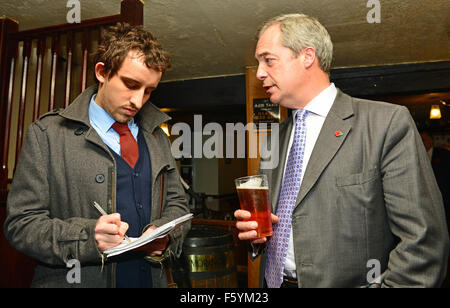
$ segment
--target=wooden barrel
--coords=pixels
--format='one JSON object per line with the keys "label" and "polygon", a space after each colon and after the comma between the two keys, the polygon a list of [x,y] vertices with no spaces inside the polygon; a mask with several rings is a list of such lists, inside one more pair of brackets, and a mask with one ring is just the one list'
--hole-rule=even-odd
{"label": "wooden barrel", "polygon": [[209,226],[197,225],[193,225],[184,242],[184,255],[188,272],[188,275],[192,288],[234,288],[238,287],[236,265],[233,250],[233,237],[231,233],[225,230]]}

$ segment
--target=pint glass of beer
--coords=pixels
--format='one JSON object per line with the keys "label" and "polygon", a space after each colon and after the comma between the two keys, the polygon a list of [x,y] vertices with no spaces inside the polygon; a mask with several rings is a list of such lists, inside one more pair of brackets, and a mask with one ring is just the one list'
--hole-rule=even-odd
{"label": "pint glass of beer", "polygon": [[267,237],[272,235],[272,231],[271,208],[269,194],[268,181],[266,175],[258,175],[254,176],[250,176],[239,178],[235,180],[236,187],[238,194],[241,209],[251,212],[251,218],[247,221],[257,221],[258,225],[257,232],[257,238]]}

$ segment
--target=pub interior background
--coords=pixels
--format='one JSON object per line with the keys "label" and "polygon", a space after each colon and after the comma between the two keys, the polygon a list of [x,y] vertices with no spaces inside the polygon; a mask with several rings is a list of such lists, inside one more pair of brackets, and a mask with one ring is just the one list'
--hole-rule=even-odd
{"label": "pub interior background", "polygon": [[[177,123],[187,123],[194,132],[194,115],[201,115],[203,128],[207,123],[219,123],[224,133],[226,123],[252,123],[254,99],[265,99],[264,94],[253,88],[260,86],[254,77],[256,61],[253,56],[256,30],[259,24],[270,17],[289,12],[303,12],[317,17],[329,30],[335,46],[335,59],[331,77],[336,86],[352,96],[385,101],[406,106],[410,111],[420,131],[426,131],[432,135],[434,147],[445,149],[450,153],[450,7],[448,0],[430,1],[381,1],[381,22],[370,23],[367,16],[373,8],[364,0],[329,1],[279,1],[274,4],[268,1],[186,1],[180,0],[164,3],[160,1],[106,0],[85,1],[80,0],[81,22],[112,15],[111,21],[125,20],[137,24],[142,24],[154,34],[172,55],[173,68],[164,77],[157,90],[152,94],[151,101],[173,118],[168,123],[168,132]],[[71,9],[64,0],[44,4],[38,0],[18,0],[11,2],[0,0],[0,69],[1,77],[0,108],[1,156],[2,162],[0,196],[0,287],[28,287],[32,275],[33,261],[11,248],[3,236],[3,226],[7,193],[12,179],[17,155],[18,142],[28,126],[36,117],[54,108],[64,108],[67,101],[72,101],[84,87],[94,84],[93,65],[84,55],[96,47],[100,34],[99,28],[91,25],[88,30],[52,29],[48,38],[30,39],[32,30],[67,23],[67,14]],[[246,158],[202,158],[177,159],[181,176],[191,189],[187,195],[198,225],[214,225],[232,234],[232,243],[229,247],[234,256],[232,283],[224,286],[252,287],[252,262],[248,260],[246,244],[236,240],[233,213],[239,206],[233,179],[256,172],[254,162]],[[190,281],[191,285],[220,287],[218,275],[207,284]],[[430,119],[430,111],[436,105],[441,111],[440,119]],[[443,187],[448,187],[448,174],[440,179]],[[448,209],[448,191],[442,191]],[[281,115],[273,121],[281,121],[287,117]],[[171,142],[180,136],[170,135]],[[203,143],[211,136],[203,135]],[[16,59],[12,67],[10,59]],[[36,108],[36,97],[40,98]],[[39,86],[38,96],[34,94]],[[445,168],[449,168],[447,159]]]}

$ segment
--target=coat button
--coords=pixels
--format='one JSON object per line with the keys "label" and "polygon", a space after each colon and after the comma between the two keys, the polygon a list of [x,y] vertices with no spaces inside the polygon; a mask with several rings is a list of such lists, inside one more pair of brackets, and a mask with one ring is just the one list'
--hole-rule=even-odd
{"label": "coat button", "polygon": [[80,135],[84,134],[85,130],[86,129],[79,127],[81,128],[77,128],[74,133],[76,136],[80,136]]}
{"label": "coat button", "polygon": [[97,174],[95,178],[97,183],[103,183],[105,180],[105,176],[102,174]]}

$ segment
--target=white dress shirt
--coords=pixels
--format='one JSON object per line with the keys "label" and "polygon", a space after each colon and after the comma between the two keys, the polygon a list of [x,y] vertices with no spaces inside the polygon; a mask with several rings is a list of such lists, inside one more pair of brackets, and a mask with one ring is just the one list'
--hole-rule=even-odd
{"label": "white dress shirt", "polygon": [[[304,109],[310,112],[306,119],[306,138],[304,156],[304,165],[301,176],[300,183],[301,184],[305,172],[312,152],[326,117],[337,95],[337,90],[334,84],[332,82],[331,85],[323,91],[304,107]],[[296,278],[296,268],[294,254],[294,250],[292,228],[291,228],[289,244],[285,263],[284,274],[289,277]],[[293,119],[294,123],[292,127],[289,145],[287,153],[286,162],[289,156],[289,153],[292,145],[295,132],[295,121],[298,110],[295,110]],[[297,249],[301,249],[301,247],[297,247]],[[286,163],[284,169],[286,168]]]}

